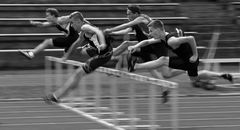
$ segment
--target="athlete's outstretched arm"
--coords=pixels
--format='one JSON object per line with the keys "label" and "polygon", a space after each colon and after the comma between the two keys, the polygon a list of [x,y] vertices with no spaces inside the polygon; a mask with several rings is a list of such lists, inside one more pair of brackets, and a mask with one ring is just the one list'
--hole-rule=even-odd
{"label": "athlete's outstretched arm", "polygon": [[31,20],[30,23],[31,24],[38,27],[49,27],[53,25],[54,24],[50,22],[46,22],[34,21]]}
{"label": "athlete's outstretched arm", "polygon": [[132,27],[132,26],[140,23],[144,21],[145,19],[143,17],[139,17],[137,18],[132,21],[130,21],[126,23],[120,25],[109,29],[106,29],[106,33],[107,31],[108,33],[117,31]]}
{"label": "athlete's outstretched arm", "polygon": [[157,43],[161,41],[160,39],[155,39],[154,38],[150,39],[144,40],[140,42],[133,46],[129,46],[128,49],[129,51],[133,51],[137,49],[138,48],[146,46],[152,44]]}
{"label": "athlete's outstretched arm", "polygon": [[130,33],[132,30],[132,28],[128,28],[118,31],[113,32],[110,34],[121,35],[127,34]]}
{"label": "athlete's outstretched arm", "polygon": [[[56,23],[46,21],[44,22],[36,21],[32,21],[31,19],[30,24],[34,25],[38,27],[49,27],[55,25]],[[70,19],[71,15],[75,14],[76,13],[78,12],[76,11],[68,15],[64,16],[58,17],[57,22],[59,24],[66,24],[70,22]]]}

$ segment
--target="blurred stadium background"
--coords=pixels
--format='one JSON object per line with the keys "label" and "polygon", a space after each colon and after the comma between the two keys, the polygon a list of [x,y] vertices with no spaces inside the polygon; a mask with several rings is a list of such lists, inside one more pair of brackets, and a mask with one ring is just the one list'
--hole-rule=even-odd
{"label": "blurred stadium background", "polygon": [[[0,46],[0,50],[19,49],[32,49],[46,38],[54,37],[45,33],[52,33],[54,35],[59,32],[54,28],[37,28],[29,24],[28,18],[45,18],[45,9],[49,7],[55,7],[59,10],[61,15],[67,14],[70,12],[77,10],[81,11],[87,19],[88,18],[94,24],[102,29],[118,25],[126,21],[126,15],[125,6],[107,6],[95,5],[93,4],[124,3],[148,3],[148,6],[140,6],[142,9],[142,13],[145,13],[152,17],[160,17],[166,25],[166,30],[174,32],[176,27],[180,28],[186,32],[189,32],[189,35],[194,35],[197,40],[197,45],[204,48],[199,48],[200,57],[203,58],[205,52],[209,49],[208,44],[214,31],[220,31],[220,37],[218,43],[218,48],[216,52],[215,58],[239,58],[240,54],[239,36],[240,28],[238,24],[240,16],[240,4],[236,1],[240,0],[204,0],[200,1],[196,0],[132,0],[128,1],[122,0],[102,0],[98,1],[88,0],[41,0],[4,0],[0,2]],[[0,69],[15,68],[43,68],[43,57],[46,55],[61,56],[63,52],[46,52],[42,53],[33,60],[31,61],[27,60],[16,52],[11,52],[1,51],[0,60]],[[7,5],[10,4],[92,4],[92,6],[64,6],[58,7],[53,5],[41,6],[21,6]],[[112,45],[116,46],[121,43],[123,36],[114,36],[116,40]],[[157,3],[161,5],[152,6],[151,3]],[[106,18],[116,18],[111,20]],[[8,60],[10,56],[12,60]]]}
{"label": "blurred stadium background", "polygon": [[[161,20],[165,23],[166,30],[170,32],[175,31],[175,28],[180,28],[185,31],[187,35],[192,35],[196,37],[200,58],[206,58],[206,53],[211,49],[209,44],[212,38],[214,32],[220,33],[214,58],[223,58],[227,59],[234,58],[240,58],[240,40],[239,36],[240,32],[240,0],[127,0],[60,0],[0,0],[0,67],[1,71],[0,80],[0,99],[6,99],[33,98],[38,98],[44,96],[44,56],[52,56],[61,57],[64,52],[54,50],[41,53],[32,60],[28,60],[17,52],[17,49],[31,49],[47,38],[55,37],[61,35],[55,28],[38,28],[29,24],[29,19],[35,19],[42,20],[45,16],[45,9],[52,7],[59,9],[61,16],[77,10],[82,12],[85,17],[94,24],[102,29],[118,25],[126,21],[126,6],[119,5],[129,3],[140,4],[143,13]],[[187,97],[180,97],[180,111],[184,113],[181,116],[183,122],[182,129],[187,130],[199,129],[204,130],[227,129],[239,130],[239,100],[239,96],[233,97],[206,97],[200,98],[195,96],[198,94],[203,95],[208,94],[213,95],[226,92],[239,92],[239,87],[234,89],[222,88],[215,91],[208,91],[201,89],[192,88],[186,80],[187,76],[180,76],[175,79],[169,79],[172,81],[180,81],[180,86],[179,93],[187,95]],[[235,72],[240,69],[238,63],[231,63],[224,66],[223,71],[228,71]],[[115,40],[112,45],[115,47],[121,43],[126,36],[113,36]],[[86,60],[75,55],[70,59],[79,60]],[[4,120],[0,120],[0,129],[6,130],[3,124]],[[165,106],[161,110],[162,115],[170,108]],[[105,66],[113,67],[116,62],[112,61]],[[50,5],[52,4],[67,4],[65,5]],[[3,117],[3,108],[0,116]],[[6,129],[14,129],[11,127],[6,127]],[[116,4],[109,6],[106,4]],[[143,73],[145,76],[150,74]],[[128,90],[121,90],[124,92]],[[127,37],[131,38],[131,35]],[[18,127],[24,129],[24,127]]]}

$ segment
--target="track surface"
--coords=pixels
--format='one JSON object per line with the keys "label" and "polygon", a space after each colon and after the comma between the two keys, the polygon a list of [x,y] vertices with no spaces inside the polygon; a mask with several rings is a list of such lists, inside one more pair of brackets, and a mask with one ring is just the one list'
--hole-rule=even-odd
{"label": "track surface", "polygon": [[[38,99],[44,95],[44,86],[43,88],[44,81],[43,70],[33,71],[2,71],[0,78],[0,121],[0,129],[3,130],[61,130],[97,130],[108,129],[108,128],[79,115],[74,112],[65,109],[56,105],[48,105]],[[182,95],[190,95],[188,96],[179,97],[179,118],[180,128],[184,130],[240,130],[240,96],[193,96],[196,95],[212,95],[228,93],[235,93],[240,92],[238,88],[234,89],[219,88],[214,91],[208,91],[201,89],[191,87],[188,82],[180,82],[180,86],[179,93]],[[164,105],[159,102],[157,112],[158,110],[158,118],[157,123],[164,129],[170,129],[169,105]],[[147,108],[147,100],[144,99],[137,101],[142,107],[138,107],[137,112],[142,114]],[[128,112],[126,108],[127,103],[125,98],[118,101],[120,102],[119,110],[127,115]],[[187,80],[186,76],[183,75],[170,80],[180,81]],[[143,123],[146,120],[144,115],[138,114],[138,116]],[[103,106],[107,106],[109,101],[105,100],[102,100]]]}

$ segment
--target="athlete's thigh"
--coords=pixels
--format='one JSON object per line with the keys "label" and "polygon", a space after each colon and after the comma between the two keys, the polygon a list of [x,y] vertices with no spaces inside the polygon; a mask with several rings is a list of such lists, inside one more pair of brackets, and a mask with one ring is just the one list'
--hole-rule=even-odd
{"label": "athlete's thigh", "polygon": [[104,65],[106,63],[110,60],[112,55],[112,51],[108,52],[102,55],[98,55],[91,58],[87,61],[87,64],[90,66],[88,67],[92,69],[90,70],[94,70],[100,66]]}

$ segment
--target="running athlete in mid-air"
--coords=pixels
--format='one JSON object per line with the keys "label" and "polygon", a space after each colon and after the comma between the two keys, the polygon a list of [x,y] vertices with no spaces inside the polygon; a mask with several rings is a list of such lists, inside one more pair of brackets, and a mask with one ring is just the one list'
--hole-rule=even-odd
{"label": "running athlete in mid-air", "polygon": [[[70,49],[69,50],[70,52],[74,48],[73,46],[78,46],[85,42],[89,43],[89,45],[82,48],[81,51],[91,57],[91,58],[86,61],[85,64],[78,68],[69,78],[64,85],[52,94],[48,95],[43,99],[47,102],[58,102],[60,98],[67,94],[69,91],[77,87],[78,83],[81,79],[83,77],[88,74],[93,72],[98,67],[103,65],[108,62],[111,58],[112,54],[112,47],[109,40],[108,36],[103,33],[100,29],[86,22],[83,16],[80,12],[76,12],[78,13],[73,14],[70,18],[73,25],[81,29],[81,32],[79,38],[75,41]],[[68,58],[66,54],[66,57],[64,57],[64,60]]]}
{"label": "running athlete in mid-air", "polygon": [[[156,20],[151,22],[148,26],[150,31],[150,35],[156,40],[153,41],[164,41],[162,42],[158,42],[161,43],[167,47],[171,50],[176,54],[176,56],[166,57],[167,56],[162,56],[159,58],[155,60],[139,64],[137,63],[135,58],[130,56],[129,59],[128,66],[129,64],[129,71],[132,72],[136,70],[145,69],[155,69],[159,67],[166,66],[170,67],[171,68],[187,71],[189,77],[193,85],[195,86],[202,80],[212,80],[222,78],[227,80],[231,82],[233,81],[233,78],[231,74],[225,73],[220,73],[203,70],[198,72],[199,59],[196,44],[195,38],[192,36],[190,36],[176,37],[169,33],[165,32],[164,25],[160,20]],[[146,40],[128,48],[131,51],[137,50],[136,49],[144,46],[155,43],[150,40]]]}
{"label": "running athlete in mid-air", "polygon": [[[144,14],[142,14],[139,6],[137,5],[132,4],[127,7],[127,16],[129,20],[129,22],[120,25],[115,27],[104,30],[106,33],[119,34],[127,34],[130,32],[135,31],[136,41],[125,41],[120,45],[117,47],[113,49],[113,57],[116,56],[120,55],[125,51],[127,50],[128,46],[134,45],[139,42],[145,40],[149,38],[148,35],[149,31],[147,26],[152,20],[148,15]],[[132,56],[138,57],[138,59],[140,59],[144,62],[150,61],[155,59],[161,56],[167,56],[168,53],[166,47],[160,44],[153,44],[151,45],[145,46],[140,48],[136,51],[132,53]],[[182,73],[181,71],[177,70],[172,70],[170,73],[168,69],[160,68],[161,73],[157,70],[150,70],[150,73],[156,78],[163,79],[164,77],[168,77],[172,75],[177,75]],[[164,72],[167,71],[169,72]]]}
{"label": "running athlete in mid-air", "polygon": [[50,47],[57,47],[66,49],[63,51],[67,52],[67,51],[72,44],[76,41],[79,35],[78,32],[74,26],[70,23],[70,19],[71,15],[75,14],[76,12],[71,13],[70,15],[64,16],[59,16],[59,13],[57,9],[53,8],[49,8],[47,9],[46,10],[46,17],[47,21],[45,22],[34,21],[30,21],[31,24],[36,26],[39,27],[50,27],[54,26],[60,31],[64,33],[64,36],[62,36],[55,38],[46,39],[31,51],[27,51],[19,50],[20,53],[29,59],[31,59],[35,57],[35,55],[47,48]]}

